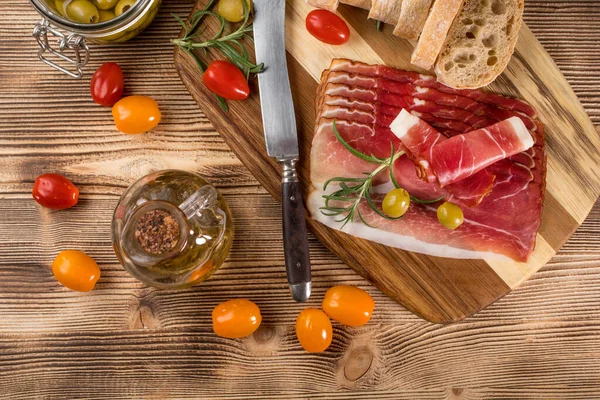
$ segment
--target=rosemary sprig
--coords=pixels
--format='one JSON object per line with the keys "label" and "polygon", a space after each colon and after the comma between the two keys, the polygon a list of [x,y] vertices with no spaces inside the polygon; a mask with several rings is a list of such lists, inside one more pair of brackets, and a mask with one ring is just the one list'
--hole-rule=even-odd
{"label": "rosemary sprig", "polygon": [[[264,64],[254,64],[251,60],[248,52],[243,42],[246,40],[253,42],[252,34],[252,23],[249,23],[250,14],[250,10],[246,1],[242,1],[244,9],[244,19],[241,24],[235,31],[231,31],[229,23],[221,16],[211,10],[217,0],[210,0],[207,4],[204,9],[196,11],[190,18],[189,24],[184,21],[176,15],[172,14],[182,27],[184,34],[182,38],[170,40],[173,44],[178,46],[184,50],[193,57],[202,73],[206,70],[206,65],[195,52],[196,49],[201,49],[206,56],[209,47],[219,51],[243,72],[248,80],[250,73],[261,73],[264,69]],[[212,17],[218,19],[220,26],[216,33],[208,39],[202,39],[203,30],[199,26],[205,17]],[[228,112],[228,107],[225,99],[219,96],[215,95],[221,107]]]}
{"label": "rosemary sprig", "polygon": [[[370,173],[365,173],[365,178],[354,178],[336,177],[326,181],[323,188],[324,192],[330,184],[335,183],[339,185],[340,189],[328,195],[323,195],[325,202],[325,206],[321,208],[321,212],[327,216],[343,216],[335,221],[343,223],[342,228],[349,222],[353,221],[356,215],[365,225],[370,226],[364,219],[359,208],[360,203],[364,197],[372,209],[381,216],[387,219],[400,219],[390,217],[385,214],[376,206],[371,197],[372,193],[372,184],[373,180],[378,174],[391,166],[399,158],[405,153],[403,151],[395,152],[393,145],[391,155],[388,159],[383,159],[362,153],[355,149],[341,137],[334,121],[333,126],[333,131],[338,141],[352,154],[368,162],[379,165],[375,170]],[[331,201],[349,203],[347,206],[330,205]]]}
{"label": "rosemary sprig", "polygon": [[[330,194],[324,195],[325,205],[320,208],[322,214],[332,217],[342,216],[334,221],[343,223],[342,228],[349,222],[353,221],[356,215],[366,226],[371,226],[365,220],[359,209],[359,205],[363,198],[367,201],[368,205],[379,215],[386,219],[395,220],[403,217],[394,218],[387,215],[381,211],[374,202],[372,198],[372,183],[374,178],[380,173],[389,168],[391,181],[396,188],[400,188],[393,171],[393,163],[406,153],[402,151],[395,152],[393,144],[391,144],[391,157],[383,159],[371,155],[367,155],[357,150],[342,138],[337,129],[335,120],[333,123],[333,131],[339,143],[353,155],[368,162],[380,165],[373,171],[365,174],[365,178],[334,177],[325,182],[323,189],[325,192],[330,184],[338,184],[340,189]],[[433,200],[422,200],[411,196],[411,200],[423,204],[429,204],[441,201],[444,197]],[[349,203],[345,205],[340,205],[337,203]],[[337,202],[333,206],[331,202]]]}
{"label": "rosemary sprig", "polygon": [[382,21],[378,20],[376,20],[376,29],[378,32],[381,31],[382,27]]}

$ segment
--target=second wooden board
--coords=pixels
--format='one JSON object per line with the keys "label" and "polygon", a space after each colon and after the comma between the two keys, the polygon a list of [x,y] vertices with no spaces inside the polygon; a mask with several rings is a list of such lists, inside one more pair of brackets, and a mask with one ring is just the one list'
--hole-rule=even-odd
{"label": "second wooden board", "polygon": [[[324,226],[308,218],[309,226],[316,236],[348,265],[391,297],[416,314],[430,321],[444,323],[456,321],[473,314],[511,291],[549,261],[587,216],[600,192],[600,142],[592,124],[572,90],[552,60],[528,28],[523,25],[515,54],[506,71],[489,89],[494,92],[527,100],[538,110],[541,121],[547,125],[548,170],[544,210],[535,250],[528,263],[445,259],[402,251],[352,237]],[[314,97],[321,72],[328,67],[333,58],[345,58],[404,69],[415,70],[409,63],[412,46],[409,42],[393,36],[389,26],[382,32],[376,30],[374,21],[368,20],[366,11],[342,5],[339,10],[351,28],[351,39],[345,46],[329,46],[318,41],[306,32],[304,21],[310,9],[303,0],[288,0],[286,14],[286,44],[290,77],[298,125],[301,160],[298,172],[307,192],[310,184],[308,163],[315,121]],[[230,102],[230,112],[223,112],[213,96],[201,83],[201,73],[193,59],[183,51],[175,50],[175,62],[182,81],[227,143],[257,179],[276,199],[280,199],[280,169],[276,162],[267,156],[263,137],[259,98],[255,81],[251,82],[253,95],[245,102]],[[216,27],[214,21],[206,20],[209,30]],[[194,11],[203,8],[206,2],[200,0]],[[223,56],[209,54],[210,59]]]}

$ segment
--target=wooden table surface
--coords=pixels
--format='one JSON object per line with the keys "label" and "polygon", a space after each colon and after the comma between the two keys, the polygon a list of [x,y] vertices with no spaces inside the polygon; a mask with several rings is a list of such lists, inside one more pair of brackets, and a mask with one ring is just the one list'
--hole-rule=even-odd
{"label": "wooden table surface", "polygon": [[[0,23],[0,399],[57,398],[119,399],[123,398],[290,399],[425,399],[556,398],[585,399],[600,398],[600,203],[553,261],[517,290],[468,320],[445,326],[424,322],[393,302],[344,265],[311,236],[314,291],[309,306],[318,306],[327,287],[342,283],[360,286],[372,294],[377,304],[373,320],[363,328],[334,327],[334,341],[328,352],[316,356],[303,351],[295,338],[294,320],[304,306],[292,302],[285,279],[279,207],[229,150],[181,84],[172,64],[172,39],[179,29],[170,12],[185,17],[193,5],[190,1],[166,0],[156,22],[140,37],[122,46],[93,46],[93,55],[84,80],[74,81],[38,62],[31,30],[39,18],[27,1],[3,0]],[[119,195],[140,176],[165,167],[198,171],[223,192],[235,218],[236,239],[228,261],[208,282],[188,291],[164,291],[146,287],[129,276],[117,262],[110,243],[110,220]],[[595,0],[550,2],[531,0],[526,3],[526,21],[564,73],[600,131],[600,7]],[[118,61],[126,74],[126,94],[152,95],[160,104],[164,118],[158,129],[149,135],[126,136],[115,131],[109,111],[93,104],[89,94],[89,74],[105,61]],[[219,302],[238,297],[253,299],[263,311],[263,325],[255,335],[240,341],[217,338],[211,331],[210,311]],[[48,265],[62,249],[83,249],[99,262],[103,275],[93,293],[73,293],[57,284]],[[29,195],[35,177],[46,172],[60,172],[72,178],[82,192],[80,204],[69,211],[53,212],[39,208]]]}

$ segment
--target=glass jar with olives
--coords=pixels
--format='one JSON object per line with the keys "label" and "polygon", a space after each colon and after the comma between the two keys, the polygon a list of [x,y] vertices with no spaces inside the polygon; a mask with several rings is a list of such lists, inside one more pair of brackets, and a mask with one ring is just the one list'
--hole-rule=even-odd
{"label": "glass jar with olives", "polygon": [[[89,59],[89,48],[86,42],[120,43],[131,39],[143,31],[155,18],[162,0],[29,0],[42,17],[42,21],[35,26],[33,35],[37,40],[40,47],[38,55],[43,62],[75,78],[80,78],[83,74],[82,69]],[[51,37],[58,39],[58,47],[52,45]]]}

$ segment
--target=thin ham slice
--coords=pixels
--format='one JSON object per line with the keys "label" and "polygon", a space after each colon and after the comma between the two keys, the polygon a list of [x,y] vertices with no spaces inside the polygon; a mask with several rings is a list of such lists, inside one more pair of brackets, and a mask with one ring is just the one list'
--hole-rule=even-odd
{"label": "thin ham slice", "polygon": [[431,165],[439,182],[441,187],[461,181],[483,170],[496,162],[520,153],[532,147],[534,143],[532,138],[521,119],[513,117],[488,127],[456,136],[432,147],[431,152]]}
{"label": "thin ham slice", "polygon": [[[438,181],[442,187],[449,185],[455,185],[475,176],[485,180],[489,172],[482,174],[483,170],[495,162],[512,156],[527,150],[533,146],[533,139],[521,119],[514,117],[485,128],[458,135],[448,139],[424,121],[403,109],[390,126],[391,130],[412,153],[412,158],[419,171],[419,176],[429,182]],[[479,183],[473,182],[468,182],[468,186]]]}

